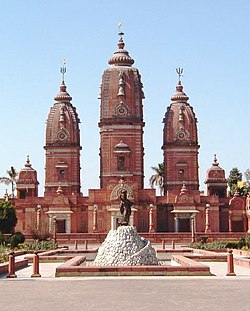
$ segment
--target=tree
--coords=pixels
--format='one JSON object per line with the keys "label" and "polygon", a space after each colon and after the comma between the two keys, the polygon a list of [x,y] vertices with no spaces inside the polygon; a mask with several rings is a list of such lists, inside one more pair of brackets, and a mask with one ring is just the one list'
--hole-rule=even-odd
{"label": "tree", "polygon": [[247,182],[243,182],[242,179],[242,174],[235,166],[230,172],[228,180],[228,184],[230,189],[230,195],[233,196],[236,190],[238,191],[240,196],[246,196],[250,189],[250,185],[249,181],[248,176],[250,177],[250,172],[248,169],[245,173],[245,176],[248,181]]}
{"label": "tree", "polygon": [[11,184],[11,193],[12,199],[14,196],[14,192],[16,185],[18,174],[17,170],[16,170],[12,165],[10,170],[7,170],[7,175],[9,176],[5,177],[0,177],[0,182],[5,184],[7,185]]}
{"label": "tree", "polygon": [[158,187],[160,191],[160,195],[163,195],[164,187],[164,165],[163,163],[159,163],[158,166],[151,167],[151,168],[155,173],[155,174],[151,176],[149,181],[150,183],[151,188],[154,188],[154,186],[158,186]]}
{"label": "tree", "polygon": [[17,220],[16,212],[15,207],[9,202],[11,201],[2,201],[4,202],[0,202],[0,232],[5,233],[12,233],[15,226],[16,226]]}
{"label": "tree", "polygon": [[228,185],[230,189],[230,194],[232,197],[234,193],[237,189],[237,187],[238,181],[242,181],[242,174],[237,167],[234,167],[230,172],[228,179]]}
{"label": "tree", "polygon": [[247,169],[244,173],[245,179],[246,177],[246,182],[249,188],[250,186],[250,169]]}

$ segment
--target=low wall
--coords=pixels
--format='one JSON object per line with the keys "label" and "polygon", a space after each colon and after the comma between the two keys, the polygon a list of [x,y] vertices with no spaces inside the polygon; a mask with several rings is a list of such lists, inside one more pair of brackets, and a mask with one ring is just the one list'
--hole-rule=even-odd
{"label": "low wall", "polygon": [[[22,259],[20,260],[15,260],[15,271],[17,270],[28,266],[28,260],[26,259]],[[9,263],[7,262],[5,263],[0,263],[0,275],[6,273],[8,273],[8,269]]]}
{"label": "low wall", "polygon": [[202,276],[206,275],[211,275],[209,267],[203,264],[198,263],[193,260],[183,257],[181,266],[166,266],[162,265],[142,266],[79,266],[85,261],[85,257],[78,256],[74,258],[56,268],[56,277],[72,277],[79,276],[83,277],[94,276],[193,276],[197,275]]}
{"label": "low wall", "polygon": [[234,263],[237,265],[242,266],[248,268],[250,268],[250,258],[241,258],[237,257],[239,258],[234,258]]}
{"label": "low wall", "polygon": [[[77,241],[80,243],[84,243],[86,240],[89,243],[100,243],[104,241],[106,237],[107,233],[69,233],[71,234],[63,233],[57,233],[57,240],[60,245],[64,244],[71,244],[75,242],[73,241]],[[182,233],[180,232],[156,232],[152,233],[146,232],[137,232],[142,236],[154,243],[161,243],[164,239],[166,243],[171,243],[172,239],[173,240],[178,243],[182,242],[189,243],[191,242],[191,232]],[[211,233],[197,232],[195,236],[198,242],[202,236],[207,236],[209,241],[220,240],[237,240],[242,237],[245,236],[245,232],[213,232]],[[33,240],[32,235],[25,234],[26,240]]]}

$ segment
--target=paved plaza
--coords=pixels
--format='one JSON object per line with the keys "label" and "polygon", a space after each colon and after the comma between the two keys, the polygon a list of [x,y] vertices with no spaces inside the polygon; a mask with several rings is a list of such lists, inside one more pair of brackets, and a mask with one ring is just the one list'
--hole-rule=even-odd
{"label": "paved plaza", "polygon": [[72,311],[77,310],[95,311],[98,310],[107,311],[117,310],[122,311],[159,310],[199,310],[228,311],[233,310],[242,311],[250,309],[250,300],[249,296],[250,280],[250,269],[245,268],[235,265],[236,277],[231,277],[225,276],[227,269],[226,262],[203,262],[209,265],[214,276],[206,277],[96,277],[83,278],[81,277],[67,278],[54,278],[55,267],[62,263],[41,263],[40,268],[41,278],[31,278],[32,270],[32,263],[27,268],[16,271],[17,279],[8,279],[3,275],[0,280],[0,311],[18,311],[22,310],[29,311],[51,310],[56,311],[68,310]]}
{"label": "paved plaza", "polygon": [[88,278],[84,279],[80,278],[54,279],[55,278],[3,280],[0,281],[0,310],[17,311],[24,310],[28,311],[35,310],[51,310],[55,311],[68,310],[84,310],[88,311],[97,310],[109,311],[116,310],[124,311],[157,310],[208,310],[212,311],[236,310],[240,311],[249,310],[250,306],[249,292],[250,284],[250,277],[233,277],[227,278],[197,277],[143,277],[139,278],[129,277],[111,277],[107,278]]}

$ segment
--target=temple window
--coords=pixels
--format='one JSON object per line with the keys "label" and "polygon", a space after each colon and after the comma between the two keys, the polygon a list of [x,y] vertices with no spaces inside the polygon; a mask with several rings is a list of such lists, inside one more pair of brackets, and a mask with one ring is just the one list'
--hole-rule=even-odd
{"label": "temple window", "polygon": [[120,171],[124,171],[125,169],[125,156],[120,156],[118,157],[118,161],[117,170]]}
{"label": "temple window", "polygon": [[185,177],[185,173],[184,169],[180,169],[179,172],[179,176],[182,180],[183,177]]}
{"label": "temple window", "polygon": [[26,195],[26,191],[24,190],[20,190],[19,194],[20,192],[20,199],[25,199]]}

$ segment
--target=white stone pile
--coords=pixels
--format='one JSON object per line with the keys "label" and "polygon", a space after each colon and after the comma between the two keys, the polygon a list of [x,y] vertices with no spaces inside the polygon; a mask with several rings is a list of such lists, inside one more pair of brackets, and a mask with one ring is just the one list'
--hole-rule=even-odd
{"label": "white stone pile", "polygon": [[123,266],[146,265],[158,265],[158,260],[156,256],[156,253],[150,242],[142,237],[139,236],[135,227],[129,226],[121,226],[116,230],[110,230],[105,240],[100,247],[97,255],[93,263],[94,266]]}

